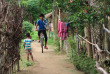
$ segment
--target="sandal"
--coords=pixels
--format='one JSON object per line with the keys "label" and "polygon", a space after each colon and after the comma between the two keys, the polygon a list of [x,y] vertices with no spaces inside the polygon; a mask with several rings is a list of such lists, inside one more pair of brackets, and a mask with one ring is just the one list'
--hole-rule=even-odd
{"label": "sandal", "polygon": [[40,43],[40,40],[38,40],[38,43]]}
{"label": "sandal", "polygon": [[45,45],[45,49],[48,49],[47,45],[46,47]]}

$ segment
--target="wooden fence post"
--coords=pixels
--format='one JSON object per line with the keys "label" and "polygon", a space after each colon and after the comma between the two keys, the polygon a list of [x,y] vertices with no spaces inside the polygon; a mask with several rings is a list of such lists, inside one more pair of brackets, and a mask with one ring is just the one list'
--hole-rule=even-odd
{"label": "wooden fence post", "polygon": [[17,59],[17,71],[20,71],[19,59],[18,61]]}

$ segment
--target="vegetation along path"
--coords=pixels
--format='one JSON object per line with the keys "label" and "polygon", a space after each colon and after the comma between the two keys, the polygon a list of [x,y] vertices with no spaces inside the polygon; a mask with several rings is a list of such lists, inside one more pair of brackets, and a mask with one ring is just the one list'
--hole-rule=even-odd
{"label": "vegetation along path", "polygon": [[62,54],[61,56],[61,54],[59,55],[54,52],[54,48],[51,46],[49,46],[49,50],[44,50],[44,53],[41,53],[41,50],[40,43],[34,42],[32,44],[33,51],[32,49],[33,53],[35,62],[35,65],[33,66],[31,66],[23,70],[16,74],[85,74],[75,69],[72,63],[69,62],[69,58]]}

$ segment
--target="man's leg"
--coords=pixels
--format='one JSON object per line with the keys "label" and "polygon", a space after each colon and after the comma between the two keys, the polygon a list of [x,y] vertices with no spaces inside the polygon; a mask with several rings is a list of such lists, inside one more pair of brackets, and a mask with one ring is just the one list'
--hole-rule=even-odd
{"label": "man's leg", "polygon": [[38,34],[38,38],[39,38],[38,42],[40,42],[40,37],[41,31],[39,29]]}
{"label": "man's leg", "polygon": [[47,34],[45,29],[43,32],[45,39],[45,49],[48,49],[47,44]]}

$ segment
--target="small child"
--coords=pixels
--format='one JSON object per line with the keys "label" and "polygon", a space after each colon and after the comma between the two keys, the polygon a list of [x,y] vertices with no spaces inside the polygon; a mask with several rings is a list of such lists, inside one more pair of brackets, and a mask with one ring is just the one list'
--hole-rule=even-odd
{"label": "small child", "polygon": [[34,62],[32,53],[31,42],[32,42],[31,38],[30,33],[27,33],[26,36],[28,38],[24,39],[24,45],[23,43],[27,56],[27,61],[29,61],[29,55],[30,55],[33,62]]}

